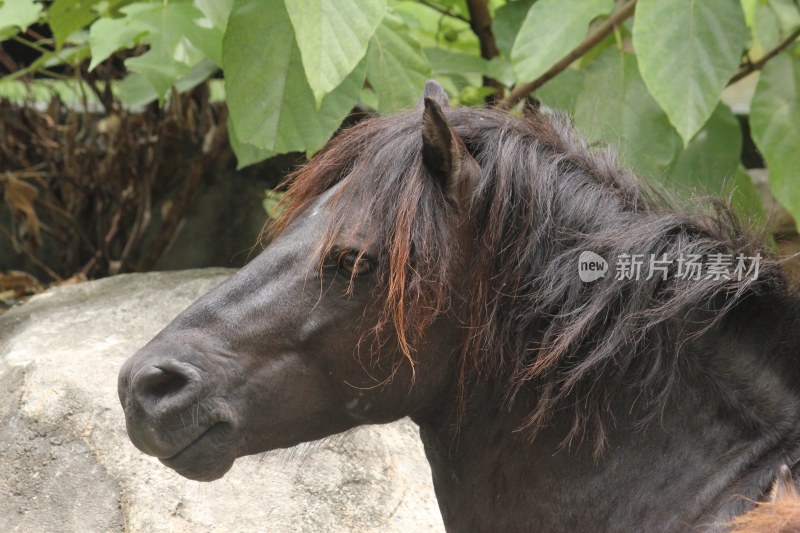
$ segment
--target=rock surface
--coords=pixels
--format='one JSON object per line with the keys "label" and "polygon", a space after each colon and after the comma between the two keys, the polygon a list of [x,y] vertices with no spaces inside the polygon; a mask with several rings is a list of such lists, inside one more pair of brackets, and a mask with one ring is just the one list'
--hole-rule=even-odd
{"label": "rock surface", "polygon": [[222,270],[127,275],[51,290],[0,316],[0,532],[93,531],[345,532],[439,531],[443,529],[417,429],[408,419],[391,425],[360,428],[344,435],[289,450],[240,459],[223,479],[209,484],[186,480],[134,448],[126,434],[116,391],[116,375],[122,363],[193,300],[220,282],[230,272]]}

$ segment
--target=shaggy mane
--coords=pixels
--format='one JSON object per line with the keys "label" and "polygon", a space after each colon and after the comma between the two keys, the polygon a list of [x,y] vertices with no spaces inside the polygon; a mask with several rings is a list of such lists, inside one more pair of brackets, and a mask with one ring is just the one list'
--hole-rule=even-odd
{"label": "shaggy mane", "polygon": [[[760,240],[747,234],[731,210],[721,205],[694,215],[674,210],[668,201],[618,166],[612,151],[587,145],[565,117],[539,112],[521,119],[495,110],[449,109],[445,114],[483,170],[470,207],[478,233],[470,269],[469,322],[465,324],[460,380],[464,391],[472,380],[490,377],[506,380],[509,403],[524,389],[533,391],[535,401],[522,427],[532,439],[560,408],[574,411],[574,423],[569,439],[582,435],[586,425],[596,429],[598,452],[605,438],[605,419],[620,383],[640,387],[647,402],[656,407],[670,390],[684,342],[705,329],[685,329],[687,314],[700,312],[706,329],[725,316],[744,296],[784,287],[779,269]],[[343,229],[337,225],[346,213],[360,212],[362,225],[380,246],[379,277],[386,304],[376,330],[392,324],[403,354],[413,363],[414,344],[430,322],[449,307],[451,258],[457,254],[448,219],[452,209],[421,163],[420,110],[397,115],[366,120],[340,134],[291,177],[282,218],[274,227],[278,233],[321,193],[343,181],[331,207],[328,243]],[[674,261],[667,280],[617,280],[612,260],[623,253],[676,259],[681,254],[761,254],[760,279],[677,279]],[[609,275],[592,283],[583,283],[576,274],[580,252],[592,251],[609,260]]]}
{"label": "shaggy mane", "polygon": [[789,497],[780,499],[776,502],[761,502],[751,511],[737,517],[729,524],[731,533],[795,533],[800,530],[800,498],[796,494]]}

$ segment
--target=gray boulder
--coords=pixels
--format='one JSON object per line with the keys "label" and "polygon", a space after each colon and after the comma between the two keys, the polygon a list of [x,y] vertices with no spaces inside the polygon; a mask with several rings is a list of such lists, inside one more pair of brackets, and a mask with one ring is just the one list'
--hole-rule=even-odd
{"label": "gray boulder", "polygon": [[200,295],[219,283],[230,271],[212,270],[127,275],[53,289],[0,316],[0,532],[93,531],[345,532],[439,531],[443,528],[416,426],[407,419],[391,425],[360,428],[343,435],[291,449],[239,459],[225,478],[209,484],[186,480],[134,448],[128,439],[116,391],[116,376],[122,362]]}

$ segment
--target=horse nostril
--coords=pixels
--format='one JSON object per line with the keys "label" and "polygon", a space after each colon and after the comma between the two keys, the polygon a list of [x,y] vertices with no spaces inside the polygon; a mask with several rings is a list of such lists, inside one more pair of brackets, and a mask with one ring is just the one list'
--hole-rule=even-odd
{"label": "horse nostril", "polygon": [[151,376],[145,392],[156,399],[160,399],[178,392],[188,383],[188,378],[181,374],[161,369],[161,372]]}
{"label": "horse nostril", "polygon": [[167,369],[156,366],[149,366],[139,371],[133,378],[133,394],[135,402],[147,411],[151,411],[159,405],[159,411],[177,409],[182,407],[188,401],[192,401],[187,397],[192,395],[197,386],[191,386],[193,379],[192,373],[181,368]]}

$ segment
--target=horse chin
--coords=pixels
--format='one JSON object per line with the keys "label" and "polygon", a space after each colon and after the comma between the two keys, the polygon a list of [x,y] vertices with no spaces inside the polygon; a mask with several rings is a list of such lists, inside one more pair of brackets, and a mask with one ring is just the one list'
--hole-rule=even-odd
{"label": "horse chin", "polygon": [[224,476],[231,468],[236,458],[236,450],[232,444],[233,430],[232,425],[219,421],[211,426],[197,438],[171,457],[159,459],[162,463],[186,478],[197,481],[214,481]]}
{"label": "horse chin", "polygon": [[256,455],[289,448],[305,443],[315,441],[345,432],[359,425],[344,414],[333,411],[326,411],[320,413],[303,415],[302,417],[285,422],[259,426],[259,427],[239,436],[238,456],[245,456]]}

